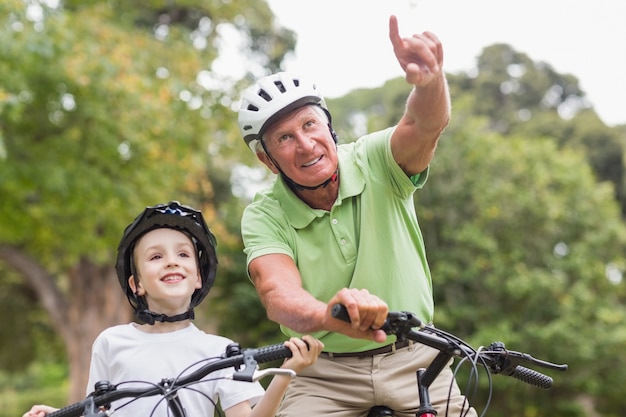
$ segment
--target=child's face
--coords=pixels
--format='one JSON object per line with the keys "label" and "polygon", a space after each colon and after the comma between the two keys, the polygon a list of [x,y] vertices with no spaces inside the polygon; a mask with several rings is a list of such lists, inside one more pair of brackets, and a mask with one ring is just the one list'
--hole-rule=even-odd
{"label": "child's face", "polygon": [[202,283],[198,267],[194,245],[188,236],[177,230],[166,228],[152,230],[145,234],[137,243],[133,253],[138,279],[129,278],[129,286],[140,296],[144,296],[151,311],[161,314],[174,315],[187,311],[192,295],[196,289],[201,288]]}

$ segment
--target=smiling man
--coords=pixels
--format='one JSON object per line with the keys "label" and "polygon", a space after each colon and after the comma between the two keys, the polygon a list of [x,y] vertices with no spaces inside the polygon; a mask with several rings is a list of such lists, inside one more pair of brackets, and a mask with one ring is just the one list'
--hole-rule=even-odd
{"label": "smiling man", "polygon": [[[305,414],[344,417],[364,416],[372,406],[382,405],[393,408],[398,416],[414,416],[419,406],[414,371],[429,364],[437,352],[430,348],[396,341],[381,330],[389,309],[413,312],[425,322],[433,320],[433,303],[431,279],[412,197],[415,191],[423,186],[440,136],[450,118],[450,101],[443,66],[443,46],[434,34],[428,32],[400,38],[396,16],[389,18],[389,35],[395,55],[412,88],[402,117],[396,125],[360,138],[356,142],[338,145],[326,103],[315,85],[293,74],[281,72],[261,79],[243,93],[238,119],[241,134],[258,159],[278,176],[272,186],[258,193],[242,215],[242,232],[250,277],[271,320],[280,324],[284,333],[293,336],[312,333],[324,342],[326,352],[290,387],[278,416],[286,417]],[[468,416],[476,415],[459,391],[449,366],[431,388],[431,399],[438,412],[444,414],[450,392],[449,416],[470,410]],[[352,324],[332,318],[330,311],[335,303],[345,304]]]}

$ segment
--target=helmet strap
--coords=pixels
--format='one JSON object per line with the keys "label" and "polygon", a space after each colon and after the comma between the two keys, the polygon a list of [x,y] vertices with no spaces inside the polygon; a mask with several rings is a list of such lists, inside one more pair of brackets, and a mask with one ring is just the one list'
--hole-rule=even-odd
{"label": "helmet strap", "polygon": [[187,320],[193,320],[195,316],[193,308],[190,308],[187,312],[179,314],[174,316],[170,316],[163,314],[158,314],[151,311],[146,308],[144,309],[137,309],[136,314],[137,318],[149,325],[153,325],[157,322],[175,322]]}
{"label": "helmet strap", "polygon": [[281,171],[282,176],[288,184],[288,185],[296,190],[316,190],[320,188],[324,188],[330,184],[338,179],[338,170],[336,170],[331,177],[322,183],[315,186],[306,186],[299,184],[292,180],[288,177]]}

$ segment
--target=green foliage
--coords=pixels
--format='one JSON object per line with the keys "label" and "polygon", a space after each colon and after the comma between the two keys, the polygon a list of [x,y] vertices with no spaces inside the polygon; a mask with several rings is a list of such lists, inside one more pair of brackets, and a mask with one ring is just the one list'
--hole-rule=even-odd
{"label": "green foliage", "polygon": [[[71,13],[53,13],[41,24],[29,23],[21,9],[14,9],[3,22],[5,29],[0,34],[1,75],[4,83],[0,89],[0,118],[5,162],[0,169],[0,192],[14,197],[3,206],[0,240],[14,244],[27,242],[28,250],[46,258],[46,262],[71,264],[89,246],[92,258],[107,262],[124,224],[145,205],[172,198],[191,199],[194,193],[213,195],[210,179],[213,175],[219,178],[228,168],[210,160],[210,155],[202,152],[208,148],[213,155],[227,154],[237,140],[224,130],[234,131],[234,117],[221,103],[231,92],[207,89],[196,78],[218,56],[215,49],[198,50],[188,43],[189,29],[172,26],[167,37],[158,41],[151,32],[116,20],[118,15],[132,13],[136,19],[163,12],[156,3],[143,2],[128,10],[130,3],[121,2],[116,10],[107,2],[95,1],[79,6],[67,1]],[[197,9],[222,22],[239,14],[236,9],[217,2],[203,2]],[[249,31],[272,31],[248,21]],[[261,15],[269,11],[263,2],[256,7]],[[289,37],[290,32],[276,32],[274,38]],[[189,2],[177,5],[180,13],[187,6]],[[49,255],[63,252],[63,259]],[[218,35],[212,30],[208,42]],[[215,175],[209,168],[219,168]],[[187,9],[186,16],[196,13]],[[286,51],[277,48],[278,55]]]}
{"label": "green foliage", "polygon": [[[1,239],[6,242],[26,244],[30,251],[51,264],[71,265],[88,246],[92,259],[109,260],[122,226],[147,203],[167,199],[173,190],[184,189],[186,178],[175,162],[187,162],[187,175],[197,175],[202,168],[201,161],[190,157],[190,149],[206,148],[205,138],[173,122],[185,115],[190,122],[198,118],[176,100],[176,85],[200,68],[200,63],[187,60],[187,69],[170,67],[171,80],[156,80],[153,73],[163,60],[173,61],[158,43],[139,33],[128,39],[126,33],[86,13],[78,16],[54,16],[46,21],[47,29],[44,33],[27,26],[20,32],[3,32],[5,49],[3,62],[9,63],[3,74],[16,74],[17,80],[4,85],[4,93],[11,99],[4,101],[2,116],[3,136],[8,156],[0,174],[9,180],[1,183],[2,192],[14,197],[3,206]],[[160,173],[158,189],[150,185],[155,172]]]}
{"label": "green foliage", "polygon": [[[452,329],[478,346],[502,339],[511,349],[529,352],[538,357],[570,364],[569,375],[553,374],[557,387],[542,409],[553,414],[576,392],[603,392],[603,398],[618,398],[618,388],[624,384],[623,376],[609,371],[622,361],[616,352],[626,346],[625,332],[619,326],[626,318],[624,281],[610,281],[606,271],[625,271],[623,255],[626,245],[626,231],[610,186],[596,181],[582,154],[557,148],[553,140],[521,137],[503,137],[488,130],[484,124],[463,117],[463,123],[454,123],[441,140],[428,185],[417,194],[416,203],[426,241],[433,277],[437,308],[436,321],[440,327]],[[518,395],[520,387],[507,384],[500,395],[505,400],[499,406],[511,413],[525,406]],[[603,375],[608,374],[613,382],[607,385]]]}
{"label": "green foliage", "polygon": [[11,417],[22,414],[34,404],[46,404],[59,407],[63,406],[66,402],[68,382],[67,378],[68,374],[67,364],[62,363],[40,362],[32,365],[20,373],[13,373],[0,371],[0,405],[0,417]]}
{"label": "green foliage", "polygon": [[485,48],[477,60],[477,74],[473,77],[465,77],[463,84],[455,86],[465,92],[471,91],[474,98],[473,113],[483,115],[489,115],[492,129],[505,133],[522,118],[539,113],[556,113],[566,118],[570,118],[578,112],[591,106],[584,98],[584,94],[578,85],[578,80],[572,75],[556,73],[549,64],[542,62],[533,62],[526,54],[515,51],[509,45],[497,44]]}
{"label": "green foliage", "polygon": [[[229,182],[233,163],[252,156],[239,137],[231,106],[242,81],[214,72],[211,66],[220,53],[219,45],[230,39],[224,29],[230,27],[239,30],[250,69],[271,63],[261,71],[274,70],[295,40],[292,32],[273,25],[266,2],[185,1],[173,5],[160,2],[114,2],[97,0],[82,2],[66,1],[56,10],[42,5],[42,18],[27,16],[24,1],[9,1],[0,3],[0,193],[4,197],[0,210],[0,244],[23,252],[54,280],[53,287],[66,297],[62,303],[80,303],[80,309],[95,308],[82,297],[69,298],[68,277],[80,261],[112,268],[116,244],[124,228],[144,206],[175,199],[202,209],[219,241],[220,275],[234,280],[218,279],[216,293],[222,285],[228,290],[233,281],[247,282],[243,264],[228,259],[241,253],[238,221],[231,220],[242,208],[230,193]],[[14,348],[24,345],[9,366],[22,369],[32,358],[45,359],[48,345],[59,359],[62,348],[58,337],[42,319],[43,311],[23,276],[1,274],[0,285],[12,299],[3,305],[20,326],[1,329],[0,360],[7,364]],[[67,343],[82,343],[81,352],[87,349],[91,340],[71,340]],[[17,314],[26,305],[32,305],[27,314]],[[12,336],[15,331],[24,333],[19,337]],[[84,317],[99,316],[97,311]]]}
{"label": "green foliage", "polygon": [[[251,347],[277,343],[284,340],[285,336],[281,334],[277,324],[269,321],[266,316],[266,312],[260,301],[255,289],[245,271],[246,260],[242,248],[242,243],[240,239],[234,239],[222,242],[218,251],[219,262],[216,286],[202,308],[204,318],[214,318],[213,323],[216,327],[218,334],[228,337],[246,347]],[[227,258],[220,255],[224,252],[228,253]],[[238,222],[240,217],[236,216]]]}
{"label": "green foliage", "polygon": [[366,133],[383,129],[396,124],[404,112],[407,97],[411,89],[403,78],[398,78],[387,81],[381,88],[371,89],[361,89],[355,90],[342,97],[326,100],[333,117],[333,126],[341,143],[349,143]]}
{"label": "green foliage", "polygon": [[47,314],[34,300],[34,295],[11,270],[4,269],[0,263],[0,310],[0,317],[3,317],[3,324],[0,328],[0,341],[4,341],[0,350],[0,370],[9,374],[19,372],[35,359],[40,359],[50,361],[64,361],[65,353],[62,345],[55,334]]}
{"label": "green foliage", "polygon": [[626,191],[624,183],[624,147],[626,136],[623,130],[609,128],[601,122],[579,86],[576,77],[568,74],[558,74],[548,63],[534,62],[525,54],[513,50],[510,46],[499,44],[485,48],[477,61],[477,73],[450,75],[449,80],[456,110],[461,97],[462,108],[467,110],[472,114],[487,117],[489,129],[507,135],[519,135],[527,137],[549,137],[562,147],[583,149],[587,159],[598,179],[613,182],[615,195],[620,203],[622,214],[626,215]]}

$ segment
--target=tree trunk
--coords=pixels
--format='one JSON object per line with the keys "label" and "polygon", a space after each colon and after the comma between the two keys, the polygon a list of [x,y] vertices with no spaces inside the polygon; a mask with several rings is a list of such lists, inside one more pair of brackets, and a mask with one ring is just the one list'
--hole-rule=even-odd
{"label": "tree trunk", "polygon": [[110,326],[128,322],[131,318],[131,309],[125,296],[120,287],[114,268],[110,266],[98,266],[86,259],[81,259],[78,265],[69,273],[69,287],[71,291],[68,298],[66,330],[62,332],[70,337],[64,341],[67,347],[70,373],[70,387],[69,398],[71,402],[84,398],[86,393],[92,392],[94,387],[86,387],[91,356],[91,347],[95,339],[101,331]]}
{"label": "tree trunk", "polygon": [[[18,272],[33,289],[50,316],[52,323],[64,342],[68,357],[70,385],[68,396],[68,403],[79,401],[85,397],[86,392],[92,392],[94,387],[86,387],[93,341],[101,331],[110,326],[127,322],[131,319],[132,311],[121,289],[113,266],[99,266],[82,257],[77,265],[67,272],[68,279],[61,285],[56,278],[48,273],[43,267],[27,254],[15,247],[0,244],[0,258]],[[67,290],[61,291],[61,286]]]}

